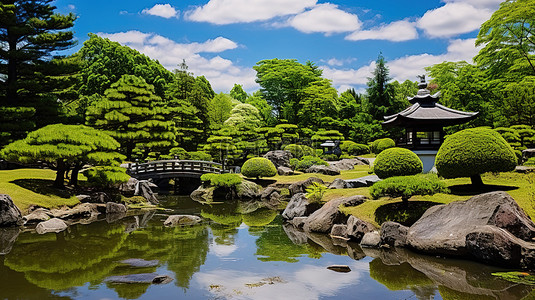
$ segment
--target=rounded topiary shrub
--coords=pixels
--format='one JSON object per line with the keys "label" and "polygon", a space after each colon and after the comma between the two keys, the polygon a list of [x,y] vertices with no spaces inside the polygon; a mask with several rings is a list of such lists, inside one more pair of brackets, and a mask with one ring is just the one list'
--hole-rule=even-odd
{"label": "rounded topiary shrub", "polygon": [[277,170],[273,163],[269,160],[265,158],[260,157],[256,157],[248,160],[244,163],[241,169],[241,173],[246,177],[254,178],[267,177],[275,176],[277,174]]}
{"label": "rounded topiary shrub", "polygon": [[493,130],[484,128],[472,128],[463,130],[451,135],[444,141],[437,154],[435,164],[439,175],[445,178],[470,177],[474,185],[482,185],[480,174],[487,172],[501,172],[514,170],[517,163],[517,158],[514,151],[505,139],[497,132]]}
{"label": "rounded topiary shrub", "polygon": [[340,145],[341,150],[346,153],[350,155],[360,155],[370,153],[370,149],[367,145],[361,144],[356,143],[352,141],[343,141]]}
{"label": "rounded topiary shrub", "polygon": [[385,150],[386,149],[395,147],[395,141],[389,138],[382,138],[384,139],[379,139],[372,142],[371,145],[370,149],[372,153],[377,154],[378,154]]}
{"label": "rounded topiary shrub", "polygon": [[376,157],[373,168],[376,175],[382,179],[397,176],[413,175],[421,173],[423,170],[423,163],[417,155],[408,149],[394,147],[396,148],[390,148],[383,151]]}

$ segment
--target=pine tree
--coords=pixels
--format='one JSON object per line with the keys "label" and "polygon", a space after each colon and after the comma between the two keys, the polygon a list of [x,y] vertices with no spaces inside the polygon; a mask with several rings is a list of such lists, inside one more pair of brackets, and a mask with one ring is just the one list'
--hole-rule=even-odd
{"label": "pine tree", "polygon": [[116,83],[112,84],[110,89],[106,90],[104,99],[89,107],[87,111],[87,124],[96,128],[104,130],[121,143],[122,150],[126,155],[128,160],[132,159],[132,153],[136,147],[146,155],[151,151],[158,151],[162,148],[169,148],[175,145],[174,123],[169,116],[171,112],[164,107],[164,103],[161,98],[155,95],[153,86],[146,83],[144,79],[131,75],[124,75]]}
{"label": "pine tree", "polygon": [[398,112],[392,107],[393,97],[393,92],[389,82],[392,79],[389,76],[389,71],[384,58],[381,53],[376,62],[376,66],[372,77],[368,79],[368,87],[367,91],[368,97],[368,113],[376,120],[383,121],[383,116]]}

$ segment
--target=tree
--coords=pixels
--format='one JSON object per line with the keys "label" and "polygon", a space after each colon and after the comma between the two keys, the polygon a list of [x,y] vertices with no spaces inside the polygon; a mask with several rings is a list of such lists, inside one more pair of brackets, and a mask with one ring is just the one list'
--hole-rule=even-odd
{"label": "tree", "polygon": [[235,99],[243,103],[244,103],[248,96],[246,92],[243,90],[243,86],[238,84],[234,84],[234,85],[230,92],[230,96]]}
{"label": "tree", "polygon": [[374,163],[373,168],[375,173],[379,178],[383,179],[396,176],[416,175],[423,172],[423,164],[419,157],[413,152],[407,149],[394,147],[392,148],[386,149],[378,154]]}
{"label": "tree", "polygon": [[321,119],[325,117],[337,115],[337,109],[338,95],[336,89],[333,88],[330,81],[326,79],[322,79],[311,83],[309,86],[303,89],[303,97],[299,104],[300,108],[297,115],[300,127],[310,127],[315,130],[319,129]]}
{"label": "tree", "polygon": [[508,83],[503,91],[504,96],[502,110],[504,116],[507,116],[508,123],[517,125],[526,124],[533,126],[535,125],[535,76],[527,76],[519,82]]}
{"label": "tree", "polygon": [[133,151],[136,146],[149,150],[164,147],[170,148],[174,145],[175,135],[173,131],[174,122],[169,119],[170,111],[164,108],[162,100],[154,94],[153,86],[147,84],[144,79],[131,75],[124,75],[105,92],[105,99],[96,103],[87,110],[87,124],[105,131],[120,142],[122,149],[128,160],[131,160]]}
{"label": "tree", "polygon": [[368,84],[367,93],[368,101],[367,112],[376,120],[383,121],[384,116],[393,114],[399,112],[400,108],[394,105],[394,96],[392,86],[388,83],[391,79],[389,76],[389,71],[384,58],[381,53],[377,59],[375,68],[373,72],[373,77],[368,78]]}
{"label": "tree", "polygon": [[478,186],[484,185],[481,179],[481,174],[487,172],[502,172],[514,170],[517,162],[517,158],[512,148],[502,136],[497,132],[493,130],[484,128],[472,128],[463,130],[448,136],[440,148],[437,154],[435,164],[439,175],[445,178],[470,177],[473,185]]}
{"label": "tree", "polygon": [[261,124],[262,120],[261,119],[260,114],[257,108],[249,104],[241,104],[237,104],[237,105],[233,107],[228,118],[224,121],[224,125],[229,126],[234,126],[242,125],[254,128],[258,128]]}
{"label": "tree", "polygon": [[211,128],[217,128],[223,125],[224,122],[230,117],[231,111],[234,107],[234,106],[238,104],[237,101],[228,95],[223,93],[217,95],[210,101],[209,105],[208,114]]}
{"label": "tree", "polygon": [[57,171],[54,186],[58,188],[64,188],[64,179],[69,169],[71,170],[70,184],[77,185],[78,173],[85,164],[106,165],[118,165],[125,157],[113,151],[115,151],[121,145],[111,137],[103,132],[83,125],[72,125],[54,124],[41,128],[30,133],[25,139],[16,141],[6,146],[0,153],[0,155],[8,160],[26,163],[41,161],[45,163],[51,168]]}
{"label": "tree", "polygon": [[273,114],[273,107],[262,97],[262,93],[260,91],[256,91],[244,101],[246,104],[250,104],[257,108],[259,112],[263,122],[263,126],[272,126],[276,124],[276,120]]}
{"label": "tree", "polygon": [[300,64],[294,59],[287,59],[283,60],[277,59],[259,61],[253,68],[257,73],[257,77],[256,81],[261,87],[262,97],[274,108],[277,119],[285,119],[289,122],[295,124],[298,122],[299,105],[303,98],[303,89],[307,87],[313,82],[320,80],[322,71],[316,67],[313,63],[309,62],[305,65]]}
{"label": "tree", "polygon": [[535,76],[535,41],[533,31],[535,23],[535,3],[530,0],[509,0],[501,3],[498,10],[494,12],[490,19],[482,24],[480,31],[476,40],[476,46],[485,45],[474,59],[478,64],[488,69],[489,75],[493,78],[506,78],[507,81],[520,76],[530,75]]}

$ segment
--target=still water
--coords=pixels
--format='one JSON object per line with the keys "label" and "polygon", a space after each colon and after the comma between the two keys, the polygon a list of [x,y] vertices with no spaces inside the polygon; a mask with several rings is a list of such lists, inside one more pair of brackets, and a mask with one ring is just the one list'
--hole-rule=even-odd
{"label": "still water", "polygon": [[[305,234],[283,224],[281,217],[276,212],[235,203],[204,205],[195,202],[186,197],[170,197],[162,200],[162,205],[170,210],[151,212],[115,220],[108,219],[85,225],[73,225],[65,232],[39,235],[31,231],[16,233],[2,232],[2,251],[9,253],[0,256],[0,299],[249,299],[508,299],[535,299],[533,287],[508,282],[494,277],[490,273],[503,270],[471,262],[418,255],[405,250],[383,251],[359,248],[358,245],[336,244],[326,235]],[[109,281],[110,276],[135,274],[154,273],[171,277],[172,282],[164,284],[117,284]],[[181,228],[166,228],[162,225],[168,214],[197,214],[210,221],[198,226]],[[121,262],[127,259],[140,259],[153,262],[154,266],[136,267]],[[352,271],[344,274],[332,271],[326,268],[335,264],[348,265]]]}

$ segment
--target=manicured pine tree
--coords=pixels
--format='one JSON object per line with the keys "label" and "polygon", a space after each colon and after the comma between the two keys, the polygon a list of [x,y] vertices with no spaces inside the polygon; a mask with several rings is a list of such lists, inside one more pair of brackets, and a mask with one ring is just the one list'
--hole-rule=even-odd
{"label": "manicured pine tree", "polygon": [[131,75],[124,75],[105,92],[105,98],[87,109],[87,124],[96,128],[104,130],[121,143],[122,152],[126,154],[128,160],[132,159],[133,150],[137,147],[144,151],[145,156],[151,151],[157,151],[161,148],[170,148],[175,145],[174,123],[170,118],[170,111],[165,108],[162,99],[155,95],[153,87],[146,83],[144,79]]}

